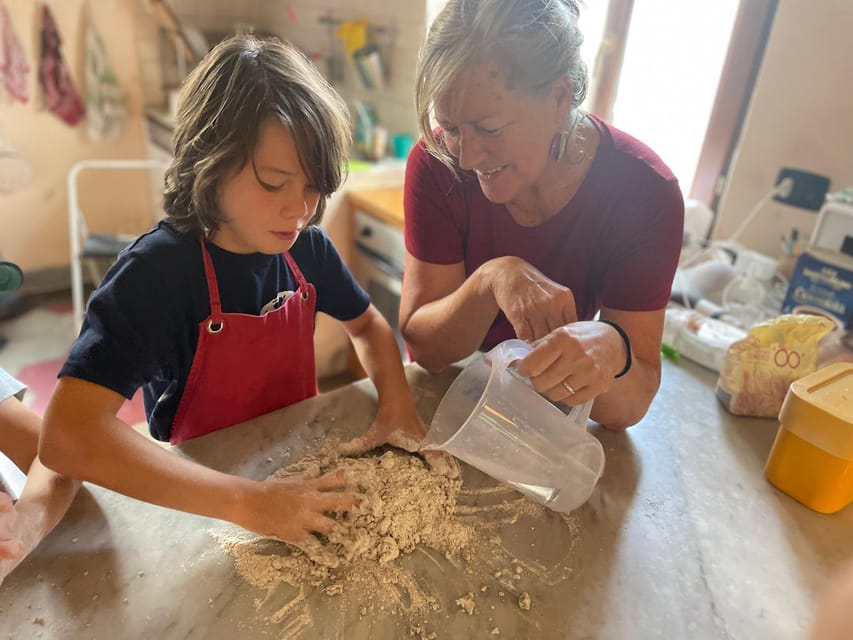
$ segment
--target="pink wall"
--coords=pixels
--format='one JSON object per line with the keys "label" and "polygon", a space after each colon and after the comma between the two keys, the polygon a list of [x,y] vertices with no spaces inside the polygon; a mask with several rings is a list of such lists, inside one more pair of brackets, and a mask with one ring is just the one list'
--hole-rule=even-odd
{"label": "pink wall", "polygon": [[[77,161],[90,158],[145,158],[146,149],[138,59],[132,21],[134,0],[100,0],[90,3],[94,20],[104,42],[125,96],[130,115],[121,136],[114,142],[94,142],[89,140],[84,122],[73,129],[38,106],[35,67],[38,48],[39,3],[32,0],[4,0],[33,70],[29,75],[30,101],[26,104],[0,99],[0,133],[32,163],[32,180],[28,186],[11,194],[0,194],[0,255],[19,264],[26,271],[65,265],[69,263],[66,181],[68,170]],[[137,230],[150,219],[151,204],[148,178],[143,175],[134,178],[118,179],[95,176],[81,182],[81,191],[87,195],[83,202],[91,218],[90,227],[107,230]],[[49,4],[63,40],[63,52],[78,90],[82,93],[83,35],[84,0],[52,0]]]}

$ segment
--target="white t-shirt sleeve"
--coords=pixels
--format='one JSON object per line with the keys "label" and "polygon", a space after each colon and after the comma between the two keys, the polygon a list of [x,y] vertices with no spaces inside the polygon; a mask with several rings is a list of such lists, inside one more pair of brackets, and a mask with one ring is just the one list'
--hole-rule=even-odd
{"label": "white t-shirt sleeve", "polygon": [[11,397],[16,397],[20,400],[22,400],[26,389],[25,385],[10,375],[0,367],[0,403]]}

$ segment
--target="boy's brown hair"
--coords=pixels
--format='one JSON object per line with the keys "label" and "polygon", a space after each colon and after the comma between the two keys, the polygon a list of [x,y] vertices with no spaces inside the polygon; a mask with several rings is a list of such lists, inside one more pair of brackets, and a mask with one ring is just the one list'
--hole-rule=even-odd
{"label": "boy's brown hair", "polygon": [[291,131],[304,173],[322,196],[310,224],[318,224],[325,208],[325,199],[339,188],[345,176],[351,137],[349,112],[343,100],[305,56],[291,45],[275,39],[262,40],[251,35],[237,35],[222,41],[191,72],[182,86],[174,138],[174,159],[166,174],[164,208],[171,225],[183,232],[199,231],[209,234],[217,229],[222,221],[217,199],[218,187],[227,175],[253,161],[261,123],[269,116],[275,116]]}

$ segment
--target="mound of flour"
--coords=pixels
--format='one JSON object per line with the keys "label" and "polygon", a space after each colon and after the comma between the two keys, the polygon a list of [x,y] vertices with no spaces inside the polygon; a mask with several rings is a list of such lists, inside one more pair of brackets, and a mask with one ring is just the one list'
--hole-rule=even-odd
{"label": "mound of flour", "polygon": [[[309,545],[296,546],[260,537],[240,529],[217,529],[209,532],[234,560],[237,573],[248,583],[266,592],[266,597],[256,601],[258,611],[271,605],[280,609],[265,619],[285,632],[282,638],[297,639],[313,637],[312,610],[320,597],[329,604],[340,603],[341,610],[358,611],[361,616],[394,614],[403,617],[412,636],[434,638],[428,627],[457,609],[442,591],[450,585],[430,584],[412,570],[413,562],[428,563],[443,577],[445,562],[473,580],[480,580],[483,586],[469,596],[471,613],[482,610],[488,616],[497,602],[520,596],[523,576],[555,584],[568,577],[570,567],[524,565],[508,551],[500,536],[501,529],[541,522],[544,518],[558,519],[569,548],[577,538],[576,524],[570,516],[546,515],[547,509],[506,488],[494,485],[462,491],[462,481],[433,473],[418,456],[392,449],[380,455],[341,459],[322,452],[275,472],[274,477],[288,477],[299,473],[313,476],[343,468],[348,485],[362,492],[362,502],[349,512],[336,515],[337,527],[328,537],[318,537]],[[279,589],[282,585],[293,587],[288,595]]]}

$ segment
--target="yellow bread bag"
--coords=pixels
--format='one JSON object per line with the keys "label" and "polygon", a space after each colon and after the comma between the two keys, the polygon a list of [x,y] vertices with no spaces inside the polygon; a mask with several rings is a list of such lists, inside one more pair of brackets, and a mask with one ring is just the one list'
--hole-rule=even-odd
{"label": "yellow bread bag", "polygon": [[816,370],[820,341],[834,330],[837,325],[828,318],[812,315],[793,315],[787,314],[754,326],[745,338],[734,343],[727,350],[716,387],[716,396],[732,414],[761,417],[777,417],[790,384]]}

